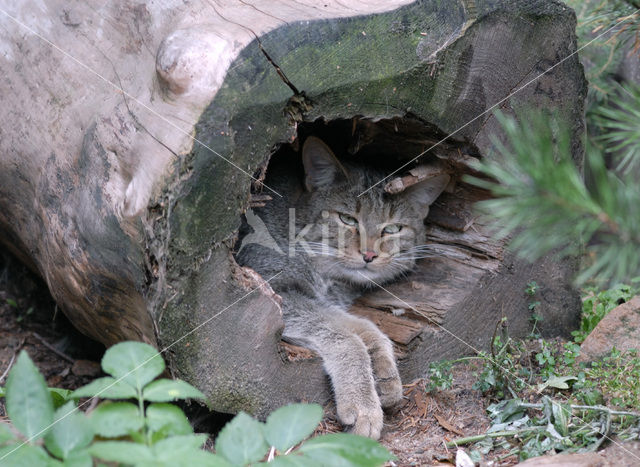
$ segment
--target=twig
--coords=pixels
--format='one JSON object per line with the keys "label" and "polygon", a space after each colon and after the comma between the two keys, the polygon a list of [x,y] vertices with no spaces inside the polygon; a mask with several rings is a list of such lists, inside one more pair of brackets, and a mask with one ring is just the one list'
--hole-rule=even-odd
{"label": "twig", "polygon": [[[640,413],[631,412],[625,411],[618,411],[610,409],[604,406],[572,405],[568,406],[573,410],[590,410],[603,412],[607,413],[611,416],[617,415],[624,416],[630,416],[640,418]],[[529,403],[520,403],[519,405],[524,408],[528,408],[542,410],[543,408],[543,404]]]}
{"label": "twig", "polygon": [[75,360],[67,355],[63,352],[57,349],[52,345],[49,343],[42,337],[37,333],[32,331],[32,335],[38,339],[43,345],[56,354],[62,358],[73,364],[75,363]]}
{"label": "twig", "polygon": [[536,426],[534,427],[525,428],[517,430],[511,430],[499,431],[477,435],[456,439],[446,443],[446,447],[452,448],[461,445],[468,444],[483,440],[487,438],[491,438],[515,436],[522,434],[539,431],[545,431],[547,426]]}
{"label": "twig", "polygon": [[2,383],[10,370],[15,360],[17,354],[24,344],[25,339],[23,338],[22,338],[16,347],[14,352],[7,367],[3,373],[0,377],[0,383]]}
{"label": "twig", "polygon": [[16,353],[14,352],[8,365],[6,369],[0,377],[0,385],[4,380],[4,379],[10,370],[12,366],[16,356]]}

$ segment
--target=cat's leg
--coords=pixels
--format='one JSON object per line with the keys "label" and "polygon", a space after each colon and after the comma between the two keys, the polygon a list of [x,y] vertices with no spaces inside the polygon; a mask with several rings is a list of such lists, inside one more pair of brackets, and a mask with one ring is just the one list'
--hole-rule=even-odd
{"label": "cat's leg", "polygon": [[392,344],[389,338],[377,328],[375,324],[366,319],[347,314],[345,318],[344,323],[360,337],[364,343],[371,357],[374,376],[377,391],[380,397],[380,401],[383,408],[390,408],[395,406],[402,400],[402,385],[396,363]]}
{"label": "cat's leg", "polygon": [[383,424],[383,412],[375,386],[369,353],[361,337],[346,327],[342,321],[342,313],[336,314],[325,310],[298,316],[285,318],[285,337],[295,342],[303,343],[321,356],[325,369],[329,376],[333,387],[338,418],[345,425],[350,426],[353,433],[360,435],[379,439]]}

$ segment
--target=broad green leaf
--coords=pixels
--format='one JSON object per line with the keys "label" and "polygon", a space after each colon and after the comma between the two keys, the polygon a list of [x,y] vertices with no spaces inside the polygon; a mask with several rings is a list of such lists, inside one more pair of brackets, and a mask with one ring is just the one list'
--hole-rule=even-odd
{"label": "broad green leaf", "polygon": [[504,400],[494,404],[491,404],[487,409],[489,416],[494,419],[496,423],[510,422],[521,418],[525,409],[521,406],[522,402],[520,399],[511,399],[507,400]]}
{"label": "broad green leaf", "polygon": [[75,451],[71,452],[68,457],[64,461],[64,467],[93,467],[93,462],[92,458],[87,449],[81,449],[83,450]]}
{"label": "broad green leaf", "polygon": [[546,432],[553,438],[558,440],[562,440],[563,436],[559,433],[551,422],[549,422],[546,428]]}
{"label": "broad green leaf", "polygon": [[577,380],[578,378],[574,376],[557,376],[553,375],[545,382],[540,384],[537,389],[539,393],[548,387],[560,389],[568,389],[569,387],[567,381]]}
{"label": "broad green leaf", "polygon": [[264,432],[267,443],[274,447],[281,452],[285,452],[312,434],[314,430],[321,421],[323,412],[322,407],[316,404],[292,404],[278,409],[270,414],[267,419],[264,428]]}
{"label": "broad green leaf", "polygon": [[157,458],[160,458],[172,456],[183,451],[196,450],[200,449],[209,436],[205,434],[188,434],[190,435],[173,436],[158,442],[153,446],[153,451],[156,455]]}
{"label": "broad green leaf", "polygon": [[90,415],[90,419],[94,432],[99,435],[105,437],[116,437],[128,435],[132,431],[138,431],[144,424],[144,420],[140,415],[138,407],[132,403],[126,402],[102,402]]}
{"label": "broad green leaf", "polygon": [[29,439],[43,437],[53,420],[53,403],[44,378],[30,359],[27,353],[23,350],[9,373],[6,388],[6,410],[14,426]]}
{"label": "broad green leaf", "polygon": [[148,406],[146,410],[147,426],[153,432],[163,431],[164,436],[177,435],[185,435],[193,433],[193,429],[183,411],[178,407],[174,405],[166,403],[156,403]]}
{"label": "broad green leaf", "polygon": [[152,461],[147,461],[136,464],[136,467],[234,467],[223,458],[222,457],[203,450],[191,450],[186,452],[182,452],[180,456],[173,457],[165,459],[159,459],[157,458]]}
{"label": "broad green leaf", "polygon": [[208,436],[205,434],[176,436],[162,440],[152,446],[151,451],[154,458],[150,461],[139,462],[136,467],[156,467],[160,466],[175,467],[207,466],[212,467],[231,467],[229,463],[221,457],[211,453],[202,450],[201,447],[206,441]]}
{"label": "broad green leaf", "polygon": [[42,447],[29,444],[18,443],[0,448],[0,465],[4,466],[19,467],[35,467],[55,465],[55,460],[51,458]]}
{"label": "broad green leaf", "polygon": [[379,466],[386,462],[394,458],[387,449],[372,439],[345,433],[336,433],[320,436],[312,439],[303,444],[299,450],[311,458],[325,465],[337,466],[349,466],[370,467]]}
{"label": "broad green leaf", "polygon": [[240,412],[233,420],[226,424],[224,428],[219,433],[215,443],[216,452],[233,464],[239,465],[243,465],[259,461],[263,458],[269,447],[265,441],[263,435],[263,424],[257,421],[244,412]]}
{"label": "broad green leaf", "polygon": [[142,388],[163,372],[165,368],[165,364],[163,359],[156,349],[149,345],[144,343],[130,341],[117,344],[109,348],[103,356],[101,364],[104,371],[117,379],[121,380],[132,386],[142,393]]}
{"label": "broad green leaf", "polygon": [[274,458],[271,462],[264,462],[257,465],[260,465],[274,467],[321,467],[327,464],[323,464],[307,456],[297,453],[293,453],[285,456],[278,456]]}
{"label": "broad green leaf", "polygon": [[185,399],[189,398],[198,399],[205,399],[204,394],[191,385],[181,380],[159,379],[151,383],[144,388],[143,395],[144,400],[155,402],[169,402],[178,399]]}
{"label": "broad green leaf", "polygon": [[0,421],[0,444],[6,443],[8,441],[16,438],[16,434],[12,431],[10,426],[6,423],[1,423]]}
{"label": "broad green leaf", "polygon": [[154,461],[152,449],[145,445],[126,441],[100,441],[92,444],[88,450],[91,455],[104,461],[116,462],[128,465],[134,465],[146,461]]}
{"label": "broad green leaf", "polygon": [[85,447],[90,443],[93,438],[93,431],[91,423],[84,413],[76,409],[75,402],[70,401],[55,412],[53,425],[45,438],[46,447],[51,453],[60,458],[65,459],[74,451]]}
{"label": "broad green leaf", "polygon": [[124,382],[111,377],[101,377],[82,387],[74,391],[70,397],[75,399],[83,397],[92,397],[96,396],[103,399],[127,399],[136,398],[137,394],[135,388]]}
{"label": "broad green leaf", "polygon": [[73,391],[68,389],[54,388],[48,388],[52,398],[54,409],[57,409],[62,406],[70,400],[71,400],[71,395]]}
{"label": "broad green leaf", "polygon": [[562,404],[554,401],[552,408],[553,418],[553,424],[555,428],[560,435],[564,437],[569,434],[569,423],[571,416],[571,406],[568,404]]}

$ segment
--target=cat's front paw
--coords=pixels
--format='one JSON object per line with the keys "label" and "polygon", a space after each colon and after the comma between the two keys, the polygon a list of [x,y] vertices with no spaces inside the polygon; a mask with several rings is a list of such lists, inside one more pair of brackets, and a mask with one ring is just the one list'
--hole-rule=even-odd
{"label": "cat's front paw", "polygon": [[398,406],[403,397],[402,383],[398,375],[391,378],[383,379],[376,381],[376,387],[380,398],[381,406],[385,409],[392,409]]}
{"label": "cat's front paw", "polygon": [[383,412],[380,404],[373,404],[369,407],[353,403],[342,404],[337,403],[337,414],[342,424],[349,426],[349,431],[355,434],[375,439],[379,439],[383,425]]}

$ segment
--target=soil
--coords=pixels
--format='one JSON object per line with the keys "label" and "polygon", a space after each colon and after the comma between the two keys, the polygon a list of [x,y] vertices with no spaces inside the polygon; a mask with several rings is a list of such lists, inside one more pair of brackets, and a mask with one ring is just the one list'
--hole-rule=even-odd
{"label": "soil", "polygon": [[[5,384],[8,370],[20,351],[25,349],[44,376],[49,386],[70,389],[75,389],[102,375],[99,364],[104,347],[77,332],[57,307],[44,282],[10,255],[0,250],[0,386]],[[484,410],[488,403],[478,391],[472,389],[476,370],[472,364],[453,368],[454,382],[451,389],[430,394],[425,391],[425,380],[417,380],[405,385],[405,401],[395,414],[388,415],[381,442],[397,457],[389,466],[455,465],[456,452],[445,447],[446,442],[459,437],[483,433],[490,424]],[[191,407],[186,411],[198,431],[215,432],[229,420],[229,415],[210,413],[203,409]],[[317,431],[323,433],[341,431],[341,426],[329,417],[321,425]],[[490,464],[496,466],[514,465],[518,461],[514,456]],[[6,421],[4,400],[0,398],[0,421]]]}

